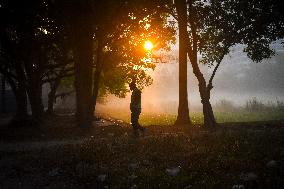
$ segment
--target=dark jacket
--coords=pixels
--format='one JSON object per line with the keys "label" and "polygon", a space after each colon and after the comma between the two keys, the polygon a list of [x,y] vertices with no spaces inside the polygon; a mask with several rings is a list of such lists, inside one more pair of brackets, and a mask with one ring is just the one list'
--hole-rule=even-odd
{"label": "dark jacket", "polygon": [[131,112],[136,111],[142,112],[141,111],[141,91],[136,87],[135,87],[132,93],[131,98],[130,108]]}

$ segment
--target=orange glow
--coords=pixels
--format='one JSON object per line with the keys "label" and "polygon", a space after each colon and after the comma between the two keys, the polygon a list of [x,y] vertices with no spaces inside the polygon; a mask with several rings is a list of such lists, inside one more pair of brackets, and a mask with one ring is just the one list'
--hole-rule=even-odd
{"label": "orange glow", "polygon": [[144,46],[144,48],[148,51],[152,50],[153,46],[152,42],[150,41],[145,41]]}

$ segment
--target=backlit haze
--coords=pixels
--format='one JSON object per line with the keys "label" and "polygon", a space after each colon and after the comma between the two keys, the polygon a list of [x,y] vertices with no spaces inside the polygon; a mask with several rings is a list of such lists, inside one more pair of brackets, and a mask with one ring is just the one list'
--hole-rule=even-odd
{"label": "backlit haze", "polygon": [[[225,99],[231,101],[237,106],[243,106],[247,100],[255,97],[259,100],[262,100],[264,103],[269,101],[284,100],[284,51],[283,44],[277,42],[272,45],[276,52],[275,55],[270,59],[263,60],[261,63],[253,63],[242,51],[243,46],[239,45],[232,48],[230,54],[225,57],[222,62],[213,81],[213,85],[211,101],[213,106],[219,101]],[[142,113],[156,112],[157,113],[177,113],[178,103],[178,68],[177,59],[165,64],[157,64],[156,69],[153,71],[149,72],[154,80],[153,84],[142,91]],[[188,63],[188,95],[190,111],[201,111],[201,105],[199,93],[197,86],[197,81],[192,72],[192,69],[190,63]],[[105,104],[97,104],[97,112],[109,112],[111,107],[111,111],[129,111],[130,93],[123,99],[112,96],[108,97]],[[212,74],[212,68],[208,68],[207,66],[201,66],[201,69],[208,81],[208,77]],[[178,50],[174,47],[170,52],[173,56],[178,57]]]}

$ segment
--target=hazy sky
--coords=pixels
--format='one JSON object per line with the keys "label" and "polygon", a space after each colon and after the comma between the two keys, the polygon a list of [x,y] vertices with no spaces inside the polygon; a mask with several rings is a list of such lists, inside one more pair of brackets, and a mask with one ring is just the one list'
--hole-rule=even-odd
{"label": "hazy sky", "polygon": [[[253,97],[255,97],[260,100],[266,101],[279,99],[284,101],[284,51],[283,44],[278,43],[271,46],[276,50],[276,55],[270,59],[265,60],[260,63],[253,63],[242,51],[243,46],[239,45],[231,49],[230,54],[225,57],[220,66],[213,82],[212,96],[211,99],[212,105],[220,100],[225,99],[232,101],[237,105],[243,105],[245,101]],[[167,109],[177,109],[178,91],[178,64],[174,62],[170,64],[158,64],[154,72],[151,73],[154,79],[154,84],[143,90],[142,99],[142,107],[144,111],[157,110],[161,109],[167,111]],[[188,96],[190,105],[194,108],[200,106],[200,99],[195,76],[193,75],[191,66],[189,62],[188,67]],[[118,104],[120,108],[127,110],[129,109],[129,96],[125,99],[121,99],[110,97],[108,104],[114,108]],[[201,66],[202,71],[207,78],[211,75],[212,70],[206,66]],[[176,53],[175,50],[171,51]]]}

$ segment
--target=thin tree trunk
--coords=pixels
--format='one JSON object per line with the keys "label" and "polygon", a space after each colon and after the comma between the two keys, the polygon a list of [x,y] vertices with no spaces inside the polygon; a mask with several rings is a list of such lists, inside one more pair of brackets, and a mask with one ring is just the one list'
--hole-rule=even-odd
{"label": "thin tree trunk", "polygon": [[31,107],[32,113],[33,118],[38,121],[41,120],[44,110],[42,102],[42,90],[40,89],[33,88],[28,90],[28,95]]}
{"label": "thin tree trunk", "polygon": [[99,91],[99,85],[101,76],[102,68],[102,41],[99,35],[98,37],[98,44],[97,53],[96,68],[94,73],[94,77],[93,92],[93,103],[94,111],[95,113],[96,104]]}
{"label": "thin tree trunk", "polygon": [[16,100],[17,104],[17,111],[15,117],[16,120],[26,120],[27,116],[28,116],[27,109],[27,97],[26,90],[24,86],[19,86],[19,87],[15,93]]}
{"label": "thin tree trunk", "polygon": [[47,110],[46,112],[51,115],[54,114],[54,107],[53,105],[55,100],[55,96],[56,90],[51,89],[51,90],[48,94],[48,105]]}
{"label": "thin tree trunk", "polygon": [[97,71],[97,68],[94,74],[94,82],[93,86],[94,84],[93,91],[93,109],[95,110],[93,110],[95,113],[97,99],[99,90],[99,86],[101,74],[101,69],[98,69]]}
{"label": "thin tree trunk", "polygon": [[[187,35],[187,51],[193,70],[193,72],[196,77],[198,81],[199,93],[200,93],[201,101],[203,107],[204,123],[205,127],[212,127],[216,125],[216,123],[212,108],[210,101],[210,91],[212,86],[210,84],[207,88],[206,83],[206,81],[202,73],[199,68],[198,64],[197,55],[197,43],[198,39],[197,38],[196,27],[192,17],[195,15],[189,15],[189,19],[188,20],[191,27],[191,31],[192,37],[190,41],[188,33]],[[189,4],[189,14],[193,14],[192,8],[192,4]]]}
{"label": "thin tree trunk", "polygon": [[210,102],[209,100],[203,103],[204,124],[207,127],[215,127],[217,123],[216,122],[215,117],[213,113],[212,107]]}
{"label": "thin tree trunk", "polygon": [[61,79],[59,79],[55,80],[56,81],[50,83],[50,92],[48,94],[48,106],[47,113],[50,114],[54,114],[54,104],[56,100],[56,93],[58,88],[60,84]]}
{"label": "thin tree trunk", "polygon": [[179,36],[179,101],[178,114],[176,122],[176,124],[186,124],[191,125],[191,121],[189,115],[188,101],[187,82],[187,41],[186,43],[187,37],[187,16],[186,1],[184,0],[175,0],[175,3],[177,11],[178,18]]}
{"label": "thin tree trunk", "polygon": [[197,79],[199,84],[198,84],[200,96],[201,98],[201,102],[203,106],[204,123],[205,127],[212,127],[216,125],[215,117],[214,116],[212,107],[210,101],[210,91],[211,89],[209,85],[207,88],[205,79],[198,66],[197,59],[193,58],[192,57],[191,61],[193,72]]}
{"label": "thin tree trunk", "polygon": [[207,127],[214,127],[216,126],[216,122],[213,111],[210,101],[210,94],[206,94],[208,95],[204,95],[200,98],[202,98],[203,111],[204,119],[204,125]]}

